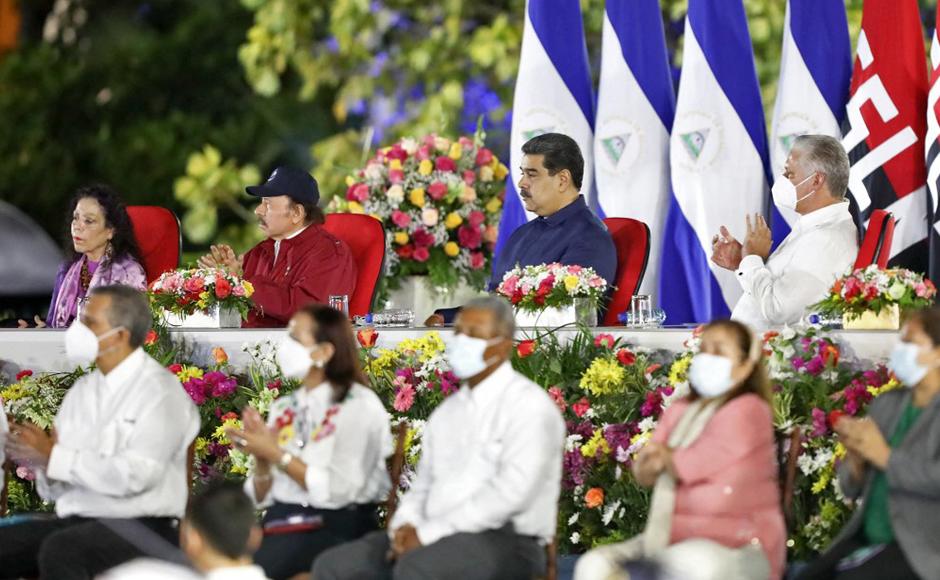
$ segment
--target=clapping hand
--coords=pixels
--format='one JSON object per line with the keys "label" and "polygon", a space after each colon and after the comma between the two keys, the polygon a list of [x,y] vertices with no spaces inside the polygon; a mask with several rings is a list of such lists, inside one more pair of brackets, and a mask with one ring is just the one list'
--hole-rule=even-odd
{"label": "clapping hand", "polygon": [[277,436],[268,429],[260,415],[255,409],[248,407],[242,411],[243,430],[230,428],[226,429],[226,434],[233,444],[235,448],[252,455],[260,462],[264,462],[268,464],[275,463],[279,460],[283,452],[278,443]]}
{"label": "clapping hand", "polygon": [[746,216],[746,234],[743,246],[743,256],[756,255],[766,262],[771,250],[772,242],[772,233],[763,216],[755,213],[753,225],[751,221],[750,216]]}
{"label": "clapping hand", "polygon": [[651,486],[662,473],[670,470],[672,451],[666,446],[660,443],[654,442],[648,442],[639,452],[636,459],[633,464],[633,472],[638,482],[644,486]]}
{"label": "clapping hand", "polygon": [[210,253],[198,259],[197,263],[200,267],[209,268],[217,267],[222,268],[236,275],[242,275],[242,270],[243,256],[238,257],[230,246],[223,244],[211,245]]}
{"label": "clapping hand", "polygon": [[[44,328],[48,325],[39,317],[39,315],[35,315],[34,318],[35,328]],[[29,323],[23,319],[18,319],[18,328],[29,328]]]}
{"label": "clapping hand", "polygon": [[32,423],[12,423],[9,437],[6,444],[6,450],[12,460],[17,463],[32,468],[46,468],[53,448],[57,442],[57,435],[54,429],[49,435],[40,427]]}
{"label": "clapping hand", "polygon": [[714,236],[712,242],[712,254],[711,258],[712,262],[721,267],[732,271],[737,269],[742,259],[742,244],[734,238],[734,237],[725,226],[721,226],[719,235]]}
{"label": "clapping hand", "polygon": [[415,528],[411,524],[406,524],[395,530],[392,542],[391,550],[389,556],[392,559],[400,557],[415,549],[422,547],[422,544],[418,536]]}
{"label": "clapping hand", "polygon": [[855,453],[868,462],[882,470],[886,467],[890,457],[891,449],[877,425],[870,419],[858,419],[842,416],[834,427],[842,442],[848,450]]}

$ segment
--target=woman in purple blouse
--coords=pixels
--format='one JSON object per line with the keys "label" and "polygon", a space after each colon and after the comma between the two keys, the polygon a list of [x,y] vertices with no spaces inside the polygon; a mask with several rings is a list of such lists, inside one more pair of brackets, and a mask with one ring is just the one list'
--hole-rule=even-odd
{"label": "woman in purple blouse", "polygon": [[[142,290],[146,288],[146,275],[139,259],[139,253],[131,222],[124,205],[115,191],[105,185],[92,185],[78,190],[71,200],[69,238],[72,250],[71,255],[59,268],[46,321],[37,320],[37,326],[48,326],[54,328],[68,327],[75,318],[81,303],[91,288],[104,285],[121,284]],[[20,326],[26,326],[25,321],[20,321]]]}

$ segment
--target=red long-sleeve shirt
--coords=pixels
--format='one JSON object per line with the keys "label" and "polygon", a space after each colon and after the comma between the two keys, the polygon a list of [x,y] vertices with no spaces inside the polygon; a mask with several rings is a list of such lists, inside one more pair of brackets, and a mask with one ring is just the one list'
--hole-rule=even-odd
{"label": "red long-sleeve shirt", "polygon": [[284,327],[295,312],[310,302],[327,303],[330,295],[352,295],[357,280],[357,270],[350,250],[347,244],[326,231],[322,226],[312,224],[295,237],[282,240],[275,261],[274,240],[267,239],[247,252],[243,262],[244,277],[255,287],[253,298],[255,305],[242,327]]}

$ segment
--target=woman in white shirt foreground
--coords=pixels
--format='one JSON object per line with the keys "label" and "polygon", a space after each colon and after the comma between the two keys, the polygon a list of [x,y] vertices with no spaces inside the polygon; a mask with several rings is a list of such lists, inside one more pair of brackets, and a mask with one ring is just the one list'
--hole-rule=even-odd
{"label": "woman in white shirt foreground", "polygon": [[347,317],[337,310],[314,303],[298,311],[292,318],[276,355],[284,377],[303,380],[298,390],[273,402],[266,426],[257,410],[247,407],[242,415],[244,429],[228,431],[236,447],[254,456],[257,466],[244,488],[258,507],[267,509],[263,519],[264,538],[255,560],[273,580],[290,578],[307,573],[316,557],[329,547],[352,540],[379,528],[376,505],[385,499],[391,486],[384,462],[393,452],[389,417],[377,395],[364,385],[367,381],[360,368],[355,339]]}

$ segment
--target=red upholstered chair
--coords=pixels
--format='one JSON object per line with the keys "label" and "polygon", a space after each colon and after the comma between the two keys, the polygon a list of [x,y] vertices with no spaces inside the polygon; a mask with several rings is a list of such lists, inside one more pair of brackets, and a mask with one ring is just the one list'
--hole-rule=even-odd
{"label": "red upholstered chair", "polygon": [[876,263],[882,269],[886,268],[890,254],[895,226],[895,219],[888,211],[877,209],[872,211],[866,231],[853,269],[864,268]]}
{"label": "red upholstered chair", "polygon": [[358,271],[356,287],[349,299],[349,316],[365,315],[373,310],[376,288],[384,267],[386,242],[384,228],[381,221],[367,215],[343,213],[327,214],[324,227],[329,232],[346,243],[350,247]]}
{"label": "red upholstered chair", "polygon": [[131,220],[146,274],[148,285],[165,272],[176,269],[179,265],[181,253],[181,232],[179,220],[173,212],[166,208],[155,206],[128,206],[127,211]]}
{"label": "red upholstered chair", "polygon": [[632,297],[640,286],[646,269],[650,251],[650,230],[644,222],[629,218],[608,218],[603,220],[611,234],[617,251],[617,275],[613,284],[616,288],[611,297],[603,322],[605,326],[620,325],[617,316],[628,308]]}

